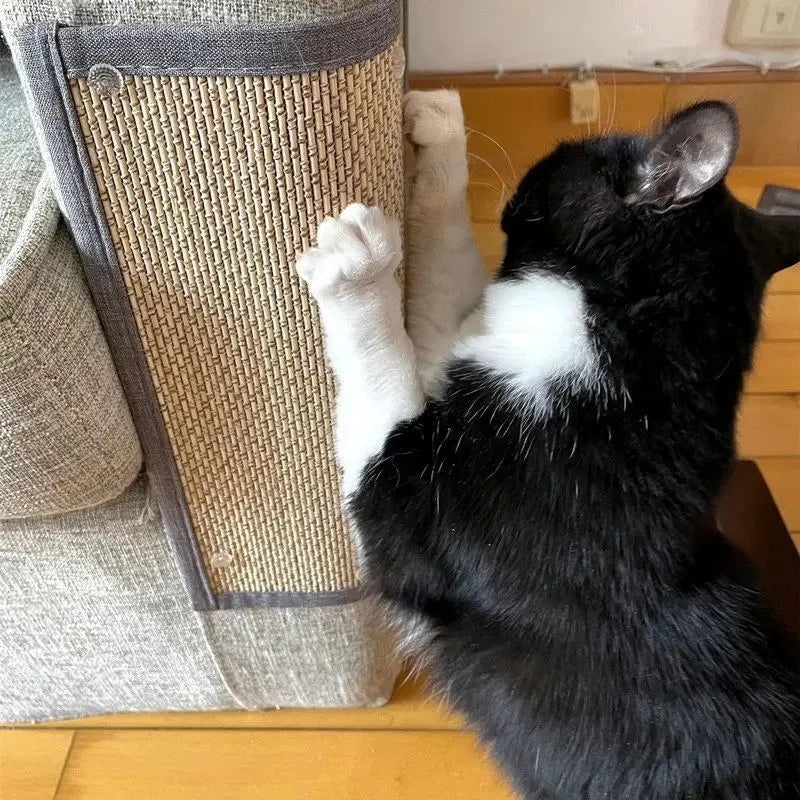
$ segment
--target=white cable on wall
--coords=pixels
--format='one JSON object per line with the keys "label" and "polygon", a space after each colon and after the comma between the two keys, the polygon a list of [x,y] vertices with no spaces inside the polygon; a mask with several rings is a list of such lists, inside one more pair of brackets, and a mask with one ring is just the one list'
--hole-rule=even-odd
{"label": "white cable on wall", "polygon": [[[765,57],[751,56],[747,54],[735,54],[724,61],[714,60],[693,60],[681,63],[672,59],[644,60],[633,59],[627,62],[612,62],[595,64],[585,60],[580,64],[564,64],[542,63],[536,64],[523,71],[541,72],[545,74],[551,71],[568,71],[583,68],[588,71],[607,72],[633,71],[663,74],[677,74],[703,72],[712,73],[739,71],[746,72],[757,70],[763,74],[772,71],[785,71],[800,70],[800,53],[797,58],[775,62]],[[501,80],[503,76],[513,71],[506,69],[499,63],[493,73],[497,80]]]}

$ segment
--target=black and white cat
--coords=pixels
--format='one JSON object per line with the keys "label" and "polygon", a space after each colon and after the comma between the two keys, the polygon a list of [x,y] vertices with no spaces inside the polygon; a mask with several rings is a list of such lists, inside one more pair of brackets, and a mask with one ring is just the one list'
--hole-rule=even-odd
{"label": "black and white cat", "polygon": [[722,182],[737,149],[738,123],[730,106],[708,101],[677,113],[656,136],[613,136],[563,144],[528,173],[502,216],[508,247],[499,276],[489,284],[471,233],[465,197],[467,173],[462,112],[457,93],[410,93],[405,108],[407,132],[417,151],[409,213],[407,325],[394,275],[401,253],[400,228],[375,208],[353,205],[318,229],[318,244],[297,265],[319,305],[331,365],[338,381],[337,440],[346,496],[368,580],[417,633],[436,684],[477,729],[523,797],[532,800],[782,800],[800,797],[800,674],[798,662],[742,573],[735,553],[707,521],[734,455],[734,422],[744,375],[750,366],[765,285],[773,273],[800,260],[800,221],[759,215],[734,200]]}

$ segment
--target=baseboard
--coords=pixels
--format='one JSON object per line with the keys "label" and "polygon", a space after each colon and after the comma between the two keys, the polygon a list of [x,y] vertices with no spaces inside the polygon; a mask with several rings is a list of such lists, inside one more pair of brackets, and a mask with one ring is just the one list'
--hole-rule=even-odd
{"label": "baseboard", "polygon": [[[615,82],[619,85],[644,84],[711,84],[742,83],[755,84],[800,82],[800,70],[772,70],[764,73],[753,69],[732,69],[724,70],[685,72],[666,72],[626,70],[614,71],[605,70],[594,73],[601,84]],[[427,89],[448,86],[457,88],[483,86],[536,85],[564,85],[575,76],[575,70],[550,70],[546,72],[539,70],[504,72],[489,72],[483,71],[448,73],[408,73],[408,80],[412,88]]]}
{"label": "baseboard", "polygon": [[[576,126],[569,122],[568,72],[515,72],[496,77],[490,73],[412,74],[409,79],[411,88],[455,87],[461,92],[468,126],[500,142],[518,173],[560,140],[611,130],[647,130],[672,110],[703,99],[718,98],[735,104],[740,117],[742,135],[737,165],[742,166],[800,166],[800,71],[775,71],[762,75],[756,71],[743,70],[713,73],[645,73],[641,72],[597,73],[600,90],[600,120],[597,124]],[[506,157],[488,142],[481,144],[475,136],[469,146],[478,157],[489,160],[493,167],[502,169]]]}

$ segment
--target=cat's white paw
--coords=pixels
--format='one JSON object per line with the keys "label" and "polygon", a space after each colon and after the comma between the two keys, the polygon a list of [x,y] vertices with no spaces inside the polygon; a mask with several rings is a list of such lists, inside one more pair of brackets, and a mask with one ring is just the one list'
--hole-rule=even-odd
{"label": "cat's white paw", "polygon": [[416,147],[429,147],[435,144],[444,143],[465,138],[463,110],[458,92],[451,90],[435,90],[433,91],[411,91],[406,94],[403,101],[404,121],[404,131],[410,142]]}
{"label": "cat's white paw", "polygon": [[317,232],[317,246],[304,253],[297,262],[297,272],[317,298],[344,290],[350,292],[375,282],[383,275],[392,274],[399,265],[402,251],[399,221],[387,218],[379,208],[354,203],[348,206],[337,218],[327,217],[319,226]]}

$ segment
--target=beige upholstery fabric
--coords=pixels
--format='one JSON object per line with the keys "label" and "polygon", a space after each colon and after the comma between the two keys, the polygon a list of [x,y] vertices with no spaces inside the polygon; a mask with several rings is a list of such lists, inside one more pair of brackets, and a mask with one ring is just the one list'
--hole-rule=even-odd
{"label": "beige upholstery fabric", "polygon": [[397,670],[386,634],[379,628],[377,611],[370,599],[334,608],[252,609],[196,613],[192,610],[169,555],[161,520],[149,498],[146,480],[142,477],[117,500],[88,510],[48,518],[0,522],[0,646],[3,652],[0,673],[0,722],[40,720],[130,710],[179,710],[296,705],[327,706],[377,704],[388,699]]}
{"label": "beige upholstery fabric", "polygon": [[24,102],[8,60],[0,68],[0,104],[5,116],[0,131],[0,422],[0,518],[62,512],[100,503],[119,494],[137,476],[142,458],[134,428],[85,283],[75,248],[60,219],[24,109]]}
{"label": "beige upholstery fabric", "polygon": [[13,244],[33,199],[42,171],[42,164],[32,132],[23,93],[10,57],[0,52],[0,107],[2,114],[0,129],[0,163],[3,169],[0,178],[0,258],[4,258]]}

